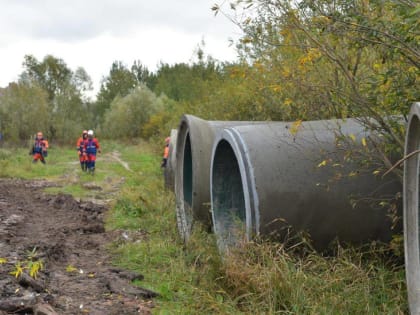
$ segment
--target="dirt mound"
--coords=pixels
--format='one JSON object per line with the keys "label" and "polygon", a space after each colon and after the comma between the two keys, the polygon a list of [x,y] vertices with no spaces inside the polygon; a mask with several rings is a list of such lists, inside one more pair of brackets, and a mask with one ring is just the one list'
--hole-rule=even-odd
{"label": "dirt mound", "polygon": [[130,281],[143,279],[142,275],[114,268],[110,264],[110,259],[104,246],[113,240],[115,233],[108,233],[104,231],[103,217],[106,210],[105,206],[89,202],[79,202],[69,195],[61,194],[54,196],[44,194],[40,189],[49,185],[46,181],[0,180],[0,315],[9,314],[149,314],[153,303],[150,299],[156,296],[155,292],[132,285]]}

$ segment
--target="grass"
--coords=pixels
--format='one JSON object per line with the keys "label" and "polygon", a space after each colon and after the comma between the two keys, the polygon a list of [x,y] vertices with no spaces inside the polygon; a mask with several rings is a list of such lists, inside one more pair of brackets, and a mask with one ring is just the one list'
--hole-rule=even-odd
{"label": "grass", "polygon": [[[75,150],[55,147],[50,152],[46,166],[32,164],[26,151],[0,149],[0,176],[52,180],[61,186],[48,189],[52,192],[65,192],[80,197],[112,198],[112,208],[107,215],[107,229],[118,229],[139,234],[138,238],[133,241],[111,243],[109,248],[113,255],[115,264],[142,273],[146,278],[137,284],[156,291],[162,295],[156,301],[155,314],[404,314],[408,312],[407,307],[404,268],[399,260],[389,254],[386,247],[373,244],[366,248],[335,248],[335,255],[323,256],[302,246],[297,250],[287,250],[280,244],[258,241],[240,246],[221,260],[216,248],[213,236],[196,229],[187,246],[181,243],[176,227],[174,194],[163,189],[162,174],[160,168],[160,149],[143,142],[130,145],[118,145],[113,142],[103,144],[103,154],[98,163],[97,174],[93,177],[80,173]],[[126,170],[108,153],[117,150],[120,154],[120,158],[129,164],[132,172]],[[101,192],[86,190],[85,183],[94,183],[102,188]]]}

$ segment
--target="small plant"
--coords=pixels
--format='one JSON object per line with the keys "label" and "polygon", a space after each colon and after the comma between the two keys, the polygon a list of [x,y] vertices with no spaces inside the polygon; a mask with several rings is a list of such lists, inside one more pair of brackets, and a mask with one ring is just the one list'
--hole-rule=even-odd
{"label": "small plant", "polygon": [[[26,254],[27,259],[26,260],[22,262],[20,261],[15,264],[15,269],[9,273],[17,278],[22,275],[25,270],[27,270],[29,274],[32,278],[36,279],[40,271],[44,269],[43,259],[36,259],[38,258],[38,254],[37,249],[35,246],[31,251],[27,251]],[[0,262],[1,264],[1,259]]]}
{"label": "small plant", "polygon": [[23,263],[19,262],[15,264],[15,269],[11,272],[9,273],[12,275],[16,277],[17,278],[22,274],[25,268],[22,264]]}
{"label": "small plant", "polygon": [[37,260],[35,261],[29,261],[27,265],[28,271],[29,269],[29,274],[32,278],[36,279],[38,275],[39,271],[40,271],[44,268],[42,260]]}

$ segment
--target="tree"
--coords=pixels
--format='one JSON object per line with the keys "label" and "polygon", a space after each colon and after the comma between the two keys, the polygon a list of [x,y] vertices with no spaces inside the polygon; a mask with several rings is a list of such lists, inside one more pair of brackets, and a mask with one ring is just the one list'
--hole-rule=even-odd
{"label": "tree", "polygon": [[28,79],[39,84],[43,88],[47,91],[50,101],[52,101],[56,95],[63,91],[72,77],[72,71],[67,66],[63,60],[50,55],[45,56],[42,62],[39,62],[33,55],[25,55],[23,65],[25,69],[24,73],[21,76],[22,79]]}
{"label": "tree", "polygon": [[[413,1],[335,1],[325,0],[292,2],[285,0],[239,0],[232,4],[233,13],[231,17],[245,32],[238,46],[244,61],[252,65],[255,70],[259,69],[262,90],[273,90],[281,101],[277,104],[279,111],[292,119],[314,119],[359,117],[367,128],[381,134],[386,140],[380,142],[386,145],[373,144],[377,147],[377,161],[381,161],[384,167],[391,166],[391,154],[402,154],[405,133],[396,115],[406,114],[412,102],[420,97],[418,88],[420,51],[419,46],[420,35],[417,30],[420,24],[420,9]],[[221,7],[216,5],[213,10],[220,13]]]}
{"label": "tree", "polygon": [[81,126],[86,123],[89,115],[87,111],[87,105],[88,99],[84,97],[84,93],[92,89],[92,82],[86,71],[80,67],[74,72],[69,68],[63,60],[50,55],[45,56],[41,62],[37,60],[34,56],[26,55],[23,63],[25,68],[24,72],[20,75],[20,83],[30,86],[34,85],[42,88],[48,95],[48,100],[49,120],[44,129],[51,140],[58,138],[62,141],[66,141],[74,137],[76,128],[82,128]]}
{"label": "tree", "polygon": [[122,97],[127,95],[137,86],[138,82],[136,77],[122,62],[118,61],[114,61],[112,65],[108,76],[103,79],[101,85],[100,90],[97,96],[97,101],[95,107],[96,123],[101,123],[106,110],[110,108],[112,102],[117,96]]}
{"label": "tree", "polygon": [[6,141],[23,141],[27,139],[39,130],[45,131],[50,117],[50,113],[48,109],[48,95],[46,91],[37,85],[31,85],[22,83],[12,83],[4,90],[0,98],[0,122],[1,130]]}
{"label": "tree", "polygon": [[107,128],[103,128],[103,132],[107,137],[119,139],[122,138],[129,138],[140,137],[144,126],[148,121],[151,115],[161,110],[164,106],[165,97],[158,97],[144,85],[140,84],[129,94],[123,97],[119,96],[113,100],[110,107],[107,111],[104,118],[104,124]]}

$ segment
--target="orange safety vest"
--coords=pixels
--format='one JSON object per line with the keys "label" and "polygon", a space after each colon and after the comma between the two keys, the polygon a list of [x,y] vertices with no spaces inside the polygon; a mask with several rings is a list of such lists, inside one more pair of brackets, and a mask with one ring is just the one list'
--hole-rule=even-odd
{"label": "orange safety vest", "polygon": [[164,159],[168,159],[169,155],[169,146],[167,146],[169,145],[165,146],[163,157]]}

